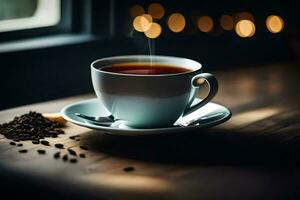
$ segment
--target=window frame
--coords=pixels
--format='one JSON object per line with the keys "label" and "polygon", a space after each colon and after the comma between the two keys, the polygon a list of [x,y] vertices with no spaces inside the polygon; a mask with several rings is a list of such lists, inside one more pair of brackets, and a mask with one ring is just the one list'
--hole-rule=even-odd
{"label": "window frame", "polygon": [[[60,21],[57,25],[51,26],[34,28],[19,30],[4,32],[0,32],[0,42],[5,42],[23,39],[27,39],[44,36],[67,33],[71,33],[86,32],[88,26],[86,25],[87,21],[86,19],[89,18],[86,6],[91,4],[87,3],[81,2],[80,3],[75,0],[61,0],[61,7],[60,5],[61,13],[61,17]],[[80,20],[80,23],[75,23],[74,20]],[[74,13],[75,9],[76,11],[76,16]],[[85,0],[89,2],[91,0]]]}

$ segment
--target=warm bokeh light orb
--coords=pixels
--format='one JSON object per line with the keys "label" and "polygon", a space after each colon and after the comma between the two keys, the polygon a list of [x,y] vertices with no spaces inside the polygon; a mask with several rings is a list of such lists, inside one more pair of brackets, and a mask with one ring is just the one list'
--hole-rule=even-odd
{"label": "warm bokeh light orb", "polygon": [[250,20],[243,20],[239,21],[236,25],[235,30],[237,34],[241,37],[252,37],[255,33],[256,27],[255,29],[255,24]]}
{"label": "warm bokeh light orb", "polygon": [[228,31],[233,30],[234,26],[234,20],[232,16],[228,15],[222,15],[220,18],[220,24],[223,29]]}
{"label": "warm bokeh light orb", "polygon": [[212,18],[208,16],[204,16],[200,17],[197,21],[197,25],[200,31],[205,32],[209,32],[213,29],[214,23]]}
{"label": "warm bokeh light orb", "polygon": [[172,32],[180,32],[185,28],[186,22],[185,18],[182,14],[178,13],[174,13],[170,15],[168,19],[167,24],[169,28]]}
{"label": "warm bokeh light orb", "polygon": [[147,14],[144,14],[141,16],[147,20],[147,22],[152,23],[153,21],[153,19],[151,15]]}
{"label": "warm bokeh light orb", "polygon": [[165,12],[164,8],[161,4],[157,3],[153,3],[149,5],[148,9],[148,13],[155,19],[160,19],[164,16]]}
{"label": "warm bokeh light orb", "polygon": [[155,22],[151,23],[151,24],[148,30],[143,33],[149,38],[153,39],[159,37],[159,36],[162,32],[162,28],[161,27],[158,23]]}
{"label": "warm bokeh light orb", "polygon": [[151,16],[147,14],[146,14],[139,16],[135,17],[135,19],[133,21],[133,26],[135,30],[139,32],[143,32],[147,31],[150,27],[152,23],[152,21],[153,21]]}
{"label": "warm bokeh light orb", "polygon": [[143,15],[145,13],[144,8],[140,5],[135,5],[131,7],[130,10],[130,14],[132,18],[134,18],[140,15]]}
{"label": "warm bokeh light orb", "polygon": [[281,32],[284,27],[284,23],[283,19],[279,16],[273,15],[271,15],[267,17],[266,22],[266,26],[268,30],[272,33],[277,33]]}

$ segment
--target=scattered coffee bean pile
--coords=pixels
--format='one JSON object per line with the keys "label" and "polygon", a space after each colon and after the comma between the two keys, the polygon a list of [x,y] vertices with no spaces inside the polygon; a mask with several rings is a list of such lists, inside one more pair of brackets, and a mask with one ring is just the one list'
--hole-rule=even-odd
{"label": "scattered coffee bean pile", "polygon": [[[84,152],[76,151],[70,148],[66,148],[63,143],[51,143],[45,139],[48,138],[56,138],[60,134],[65,132],[59,128],[64,124],[57,121],[46,118],[40,113],[30,111],[29,113],[16,117],[10,122],[0,125],[0,134],[4,135],[9,140],[9,144],[13,146],[18,147],[18,152],[22,154],[28,153],[31,150],[23,149],[23,144],[19,141],[30,141],[39,148],[35,150],[39,155],[47,155],[51,150],[49,149],[54,147],[60,151],[54,153],[53,156],[54,159],[60,159],[65,162],[73,163],[77,163],[79,161],[78,158],[83,159],[87,157]],[[72,140],[76,141],[80,141],[80,135],[76,135],[68,137]],[[81,151],[87,151],[88,147],[79,144]]]}
{"label": "scattered coffee bean pile", "polygon": [[59,129],[61,126],[59,123],[51,121],[44,117],[39,113],[30,111],[30,112],[19,117],[16,117],[10,122],[0,125],[0,134],[4,135],[7,138],[13,140],[17,142],[20,141],[31,140],[35,142],[35,143],[39,143],[38,141],[47,137],[51,137],[56,138],[59,134],[63,134],[64,132],[63,130]]}

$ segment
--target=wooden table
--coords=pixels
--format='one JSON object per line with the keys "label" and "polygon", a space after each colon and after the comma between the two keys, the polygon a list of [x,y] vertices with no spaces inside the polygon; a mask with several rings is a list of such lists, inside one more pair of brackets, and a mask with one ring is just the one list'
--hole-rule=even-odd
{"label": "wooden table", "polygon": [[[94,131],[68,123],[65,129],[66,134],[59,137],[49,139],[51,146],[35,145],[30,142],[22,142],[24,147],[9,146],[9,141],[0,135],[0,167],[1,193],[5,192],[13,196],[17,195],[29,196],[33,198],[108,199],[257,199],[300,199],[300,181],[299,165],[300,155],[300,114],[299,107],[300,93],[299,89],[300,79],[297,67],[289,63],[272,65],[240,68],[213,72],[220,82],[220,90],[214,101],[229,107],[233,113],[232,120],[213,128],[189,133],[171,134],[159,136],[130,137],[110,136],[98,131]],[[63,106],[76,101],[93,97],[93,95],[78,96],[5,110],[0,112],[0,123],[9,121],[15,116],[34,110],[40,112],[58,112]],[[58,142],[62,143],[67,147],[86,154],[86,158],[79,158],[79,162],[74,164],[53,158],[53,154],[58,151],[53,145]],[[123,171],[123,167],[133,166],[136,170],[128,172]],[[46,155],[38,155],[36,149],[43,149],[47,151]],[[25,148],[29,150],[27,154],[18,153],[19,148]],[[79,141],[68,139],[73,135],[79,135]],[[88,150],[79,149],[79,145],[87,146]],[[61,150],[62,154],[67,151]]]}

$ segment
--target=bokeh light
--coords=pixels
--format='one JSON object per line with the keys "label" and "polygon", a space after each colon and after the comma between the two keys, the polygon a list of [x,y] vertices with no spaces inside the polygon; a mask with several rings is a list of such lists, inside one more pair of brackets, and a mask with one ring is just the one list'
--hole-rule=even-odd
{"label": "bokeh light", "polygon": [[228,15],[222,15],[220,18],[220,24],[223,29],[228,31],[233,30],[234,26],[234,20],[232,16]]}
{"label": "bokeh light", "polygon": [[266,26],[268,30],[272,33],[277,33],[281,32],[284,27],[284,23],[283,19],[279,16],[275,15],[271,15],[267,17],[266,22]]}
{"label": "bokeh light", "polygon": [[180,32],[185,28],[185,24],[186,24],[185,18],[182,14],[178,13],[174,13],[170,15],[167,22],[169,29],[174,32]]}
{"label": "bokeh light", "polygon": [[236,25],[235,30],[237,34],[241,37],[252,37],[255,33],[256,27],[255,29],[255,24],[250,20],[243,20],[239,21]]}
{"label": "bokeh light", "polygon": [[162,32],[162,28],[161,27],[158,23],[155,22],[151,23],[151,24],[148,30],[143,33],[149,38],[153,39],[159,37],[159,36]]}
{"label": "bokeh light", "polygon": [[147,31],[150,27],[152,23],[152,21],[153,21],[151,16],[147,14],[146,14],[139,16],[135,17],[134,21],[133,22],[133,26],[136,31],[143,32]]}
{"label": "bokeh light", "polygon": [[205,32],[209,32],[213,29],[214,23],[212,18],[208,16],[204,16],[200,17],[197,21],[197,25],[200,31]]}
{"label": "bokeh light", "polygon": [[157,3],[153,3],[149,5],[148,9],[148,13],[155,19],[160,19],[164,16],[165,12],[164,8],[161,4]]}
{"label": "bokeh light", "polygon": [[130,14],[132,18],[134,18],[141,15],[145,14],[144,8],[140,5],[135,5],[131,7],[130,10]]}

